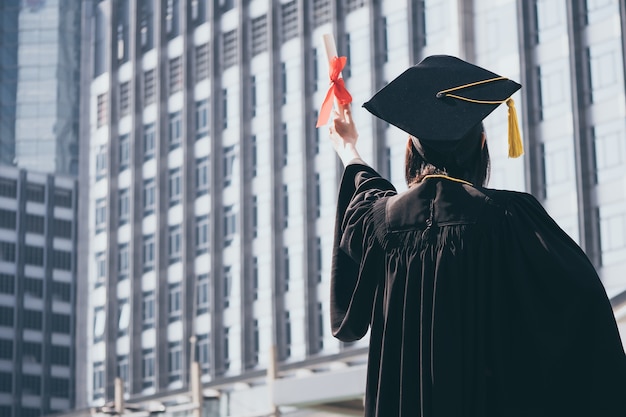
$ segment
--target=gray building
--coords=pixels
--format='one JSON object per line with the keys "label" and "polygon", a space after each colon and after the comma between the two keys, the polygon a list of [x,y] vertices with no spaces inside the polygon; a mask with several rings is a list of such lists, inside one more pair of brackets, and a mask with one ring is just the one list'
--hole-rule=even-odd
{"label": "gray building", "polygon": [[5,0],[0,3],[0,247],[0,416],[39,416],[72,408],[74,403],[75,347],[74,341],[77,221],[78,130],[80,2],[68,0]]}
{"label": "gray building", "polygon": [[624,169],[626,129],[625,68],[626,9],[619,0],[498,0],[368,1],[364,0],[116,1],[85,1],[84,48],[83,132],[91,138],[81,176],[89,184],[83,205],[88,210],[89,228],[80,245],[86,253],[79,270],[86,272],[78,292],[88,299],[79,317],[86,319],[86,342],[77,359],[87,365],[76,391],[82,406],[102,407],[114,399],[115,379],[122,378],[127,403],[143,406],[159,401],[173,413],[189,410],[193,362],[199,362],[204,396],[216,399],[215,415],[234,416],[271,415],[278,406],[283,414],[304,415],[358,414],[362,406],[367,340],[347,345],[333,339],[328,326],[329,276],[335,196],[341,169],[323,130],[314,129],[318,108],[328,88],[328,66],[321,35],[334,32],[339,53],[349,58],[343,75],[354,98],[354,116],[360,128],[362,156],[403,190],[404,134],[371,117],[360,106],[372,93],[426,55],[443,53],[457,55],[522,82],[524,89],[516,95],[527,155],[517,161],[506,159],[506,108],[498,109],[486,124],[492,149],[492,187],[526,190],[537,196],[562,227],[587,251],[619,309],[626,284],[626,203]]}

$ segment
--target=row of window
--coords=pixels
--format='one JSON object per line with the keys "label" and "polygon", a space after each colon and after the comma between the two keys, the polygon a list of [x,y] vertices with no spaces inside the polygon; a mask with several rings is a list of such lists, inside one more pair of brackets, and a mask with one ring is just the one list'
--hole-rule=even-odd
{"label": "row of window", "polygon": [[[71,301],[71,284],[64,282],[53,281],[49,284],[52,297],[55,300],[66,302]],[[24,277],[23,282],[24,292],[32,297],[41,298],[43,297],[44,287],[44,280],[37,278]],[[5,294],[15,294],[16,288],[16,278],[13,274],[0,273],[0,293]]]}
{"label": "row of window", "polygon": [[[23,395],[42,395],[42,384],[45,379],[38,375],[22,374],[20,387]],[[65,398],[70,397],[70,383],[69,379],[50,376],[47,385],[49,393],[52,397]],[[11,394],[14,392],[13,375],[8,372],[0,372],[0,393],[6,393]]]}
{"label": "row of window", "polygon": [[[25,195],[26,201],[45,203],[46,189],[42,184],[28,183],[26,184]],[[15,179],[0,177],[0,197],[6,197],[16,199],[18,194],[18,181]],[[73,196],[71,190],[58,188],[54,188],[52,199],[54,205],[61,207],[71,208]]]}
{"label": "row of window", "polygon": [[[38,215],[26,213],[24,219],[24,227],[26,232],[41,234],[44,234],[45,217]],[[51,224],[53,236],[70,239],[72,236],[72,222],[68,220],[53,218]],[[0,209],[0,229],[4,229],[15,230],[17,226],[17,214],[14,210]]]}
{"label": "row of window", "polygon": [[[39,330],[43,330],[43,312],[35,310],[25,309],[20,312],[22,322],[21,327],[26,329]],[[54,332],[68,334],[70,333],[70,316],[68,315],[57,313],[50,313],[50,320],[51,330]],[[0,306],[0,326],[13,327],[15,324],[15,311],[12,307],[4,306]]]}
{"label": "row of window", "polygon": [[[43,266],[44,264],[44,247],[25,245],[22,247],[24,255],[24,263],[28,265]],[[54,269],[67,270],[72,270],[72,253],[68,251],[53,249],[51,259],[51,265]],[[9,262],[15,262],[17,245],[12,242],[0,241],[0,261]]]}

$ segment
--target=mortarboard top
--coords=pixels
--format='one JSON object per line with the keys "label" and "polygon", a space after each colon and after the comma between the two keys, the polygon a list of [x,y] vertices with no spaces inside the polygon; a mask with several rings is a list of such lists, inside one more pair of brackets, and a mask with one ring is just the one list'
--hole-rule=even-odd
{"label": "mortarboard top", "polygon": [[501,104],[505,102],[509,105],[509,156],[516,157],[523,153],[515,109],[510,96],[522,87],[518,83],[455,57],[443,55],[435,55],[426,58],[418,64],[411,67],[380,90],[367,102],[362,105],[373,114],[413,136],[438,151],[447,152],[455,149],[463,137]]}

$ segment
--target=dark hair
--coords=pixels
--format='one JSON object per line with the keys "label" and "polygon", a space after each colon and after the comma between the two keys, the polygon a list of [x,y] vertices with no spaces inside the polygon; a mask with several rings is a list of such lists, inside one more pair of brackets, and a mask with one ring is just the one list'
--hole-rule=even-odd
{"label": "dark hair", "polygon": [[[433,162],[426,160],[417,148],[412,137],[408,140],[405,158],[405,178],[408,186],[410,187],[420,182],[425,176],[435,174],[449,175],[449,176],[467,181],[477,186],[483,186],[487,184],[490,172],[490,160],[488,148],[486,141],[482,142],[482,136],[485,130],[481,122],[467,134],[460,142],[476,144],[462,158],[454,157],[454,155],[446,155],[440,154],[437,160],[444,160],[447,162]],[[428,146],[419,141],[419,145],[424,149]],[[429,156],[434,153],[432,149],[428,149]]]}

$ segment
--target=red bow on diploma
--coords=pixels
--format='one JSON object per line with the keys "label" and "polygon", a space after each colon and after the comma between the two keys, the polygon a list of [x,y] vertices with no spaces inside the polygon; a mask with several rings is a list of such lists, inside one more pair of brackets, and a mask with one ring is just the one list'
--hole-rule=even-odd
{"label": "red bow on diploma", "polygon": [[335,56],[331,59],[329,72],[330,80],[330,86],[323,102],[321,106],[316,126],[318,128],[326,124],[329,120],[333,105],[333,99],[336,98],[339,104],[344,105],[348,104],[352,102],[352,97],[345,86],[343,78],[339,77],[339,75],[345,66],[348,58],[344,56],[340,57]]}

